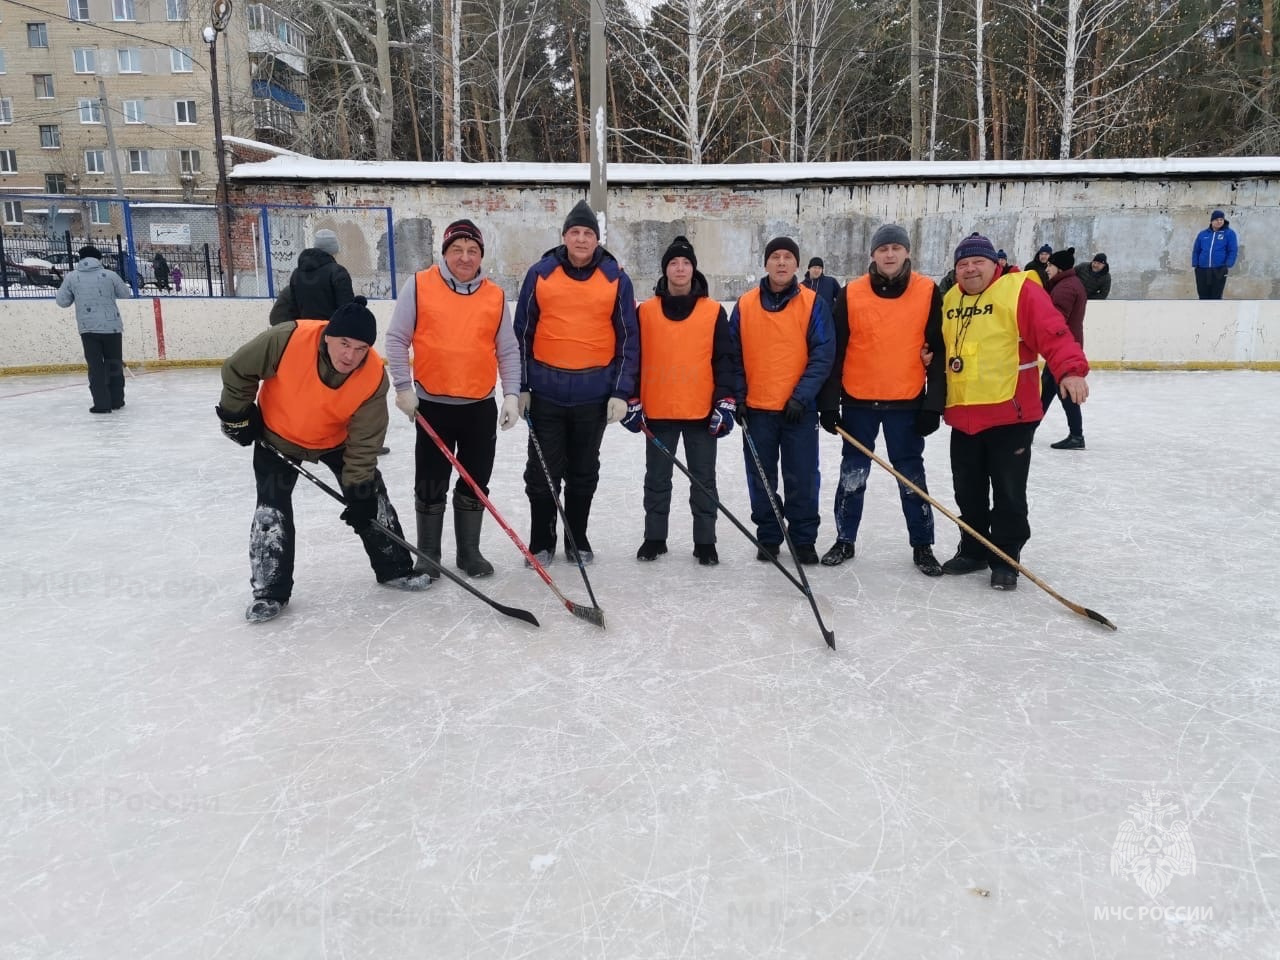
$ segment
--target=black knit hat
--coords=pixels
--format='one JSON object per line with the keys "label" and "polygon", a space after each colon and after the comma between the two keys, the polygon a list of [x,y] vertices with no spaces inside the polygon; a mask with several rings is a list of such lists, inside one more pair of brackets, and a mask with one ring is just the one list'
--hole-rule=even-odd
{"label": "black knit hat", "polygon": [[343,337],[363,342],[372,346],[376,340],[376,320],[373,314],[367,307],[367,299],[362,296],[356,296],[353,301],[338,308],[331,317],[324,332],[324,336]]}
{"label": "black knit hat", "polygon": [[90,245],[82,246],[78,251],[78,255],[80,259],[92,258],[97,259],[102,259],[102,252],[96,246]]}
{"label": "black knit hat", "polygon": [[587,227],[595,233],[598,239],[600,233],[599,224],[594,212],[586,200],[582,198],[572,209],[565,220],[562,229],[562,236],[571,228],[575,226]]}
{"label": "black knit hat", "polygon": [[972,257],[984,257],[997,263],[997,252],[989,239],[974,231],[955,248],[953,263],[957,263],[964,259]]}
{"label": "black knit hat", "polygon": [[1107,258],[1105,253],[1099,252],[1094,255],[1092,259],[1093,262],[1100,262],[1104,264],[1104,265],[1108,263]]}
{"label": "black knit hat", "polygon": [[1050,255],[1049,263],[1061,270],[1065,271],[1073,268],[1075,264],[1075,247],[1070,247],[1065,249],[1056,251]]}
{"label": "black knit hat", "polygon": [[470,239],[478,244],[482,257],[484,253],[484,243],[483,236],[479,228],[470,220],[463,218],[450,223],[445,229],[443,236],[441,252],[443,256],[454,241],[461,239]]}
{"label": "black knit hat", "polygon": [[661,266],[664,276],[670,262],[677,257],[682,257],[690,261],[693,268],[697,269],[697,257],[691,242],[683,235],[676,236],[661,257]]}
{"label": "black knit hat", "polygon": [[798,263],[800,258],[798,245],[791,237],[779,236],[770,240],[765,247],[764,258],[765,264],[772,254],[779,250],[786,250],[790,252]]}
{"label": "black knit hat", "polygon": [[808,268],[818,267],[825,270],[825,264],[822,258],[814,255],[810,260],[808,264]]}

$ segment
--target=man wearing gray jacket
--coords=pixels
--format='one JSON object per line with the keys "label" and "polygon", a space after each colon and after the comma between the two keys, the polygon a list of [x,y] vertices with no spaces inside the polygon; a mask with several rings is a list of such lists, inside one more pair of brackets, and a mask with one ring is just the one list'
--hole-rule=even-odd
{"label": "man wearing gray jacket", "polygon": [[124,367],[122,357],[123,323],[115,299],[130,296],[131,290],[116,273],[103,267],[101,251],[89,244],[78,251],[79,259],[74,270],[65,277],[56,295],[56,303],[63,308],[75,306],[77,324],[88,369],[88,380],[93,404],[90,413],[105,414],[124,406]]}

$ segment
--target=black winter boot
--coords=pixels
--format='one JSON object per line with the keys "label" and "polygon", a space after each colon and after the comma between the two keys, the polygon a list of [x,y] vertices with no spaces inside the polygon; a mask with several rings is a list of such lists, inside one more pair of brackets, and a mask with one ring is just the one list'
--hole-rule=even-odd
{"label": "black winter boot", "polygon": [[1050,444],[1051,449],[1066,450],[1082,450],[1086,448],[1083,436],[1072,434],[1060,441]]}
{"label": "black winter boot", "polygon": [[701,566],[711,566],[718,565],[719,561],[717,550],[715,544],[694,544],[693,554]]}
{"label": "black winter boot", "polygon": [[484,515],[484,507],[481,501],[466,495],[454,493],[454,519],[456,546],[456,565],[472,578],[492,575],[495,569],[481,554],[479,548],[480,533]]}
{"label": "black winter boot", "polygon": [[637,551],[636,559],[642,561],[653,561],[659,556],[668,552],[665,540],[649,539],[645,539]]}
{"label": "black winter boot", "polygon": [[921,545],[913,547],[913,562],[926,576],[939,577],[943,575],[943,568],[935,556],[930,545]]}
{"label": "black winter boot", "polygon": [[856,552],[855,544],[851,541],[837,540],[833,545],[821,558],[821,564],[825,566],[838,566],[846,561],[854,559]]}
{"label": "black winter boot", "polygon": [[[557,512],[554,500],[549,497],[537,497],[530,500],[530,533],[528,544],[530,552],[539,556],[544,564],[554,557],[557,545]],[[542,560],[541,554],[546,554],[547,560]]]}
{"label": "black winter boot", "polygon": [[[565,498],[565,518],[569,528],[565,533],[564,543],[566,558],[573,563],[577,563],[580,555],[583,565],[593,563],[594,554],[587,536],[587,528],[593,496],[584,496],[566,491]],[[570,534],[572,534],[572,547],[570,543]]]}
{"label": "black winter boot", "polygon": [[[441,545],[445,502],[428,505],[425,510],[419,507],[416,512],[417,524],[417,547],[438,564],[441,557]],[[430,566],[420,558],[416,558],[414,569],[416,573],[428,573],[433,581],[439,578],[438,570]]]}

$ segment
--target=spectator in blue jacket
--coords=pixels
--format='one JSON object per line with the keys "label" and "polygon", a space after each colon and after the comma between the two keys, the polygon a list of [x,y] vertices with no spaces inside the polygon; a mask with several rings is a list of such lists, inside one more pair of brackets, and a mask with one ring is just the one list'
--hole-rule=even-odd
{"label": "spectator in blue jacket", "polygon": [[1192,258],[1198,296],[1202,300],[1222,300],[1229,269],[1235,265],[1238,249],[1236,233],[1230,227],[1223,210],[1213,210],[1209,226],[1198,234],[1193,245]]}
{"label": "spectator in blue jacket", "polygon": [[825,265],[822,258],[815,256],[810,259],[805,277],[802,281],[802,285],[812,290],[826,303],[829,313],[834,312],[835,302],[841,291],[841,285],[835,278],[825,274]]}

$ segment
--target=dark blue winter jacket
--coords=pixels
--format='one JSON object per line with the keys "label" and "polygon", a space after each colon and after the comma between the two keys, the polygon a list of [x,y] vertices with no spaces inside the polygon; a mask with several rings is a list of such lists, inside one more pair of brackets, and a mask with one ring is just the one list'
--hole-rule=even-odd
{"label": "dark blue winter jacket", "polygon": [[1237,256],[1237,235],[1229,226],[1229,221],[1224,220],[1224,227],[1216,232],[1209,226],[1199,233],[1193,246],[1192,259],[1192,268],[1207,268],[1234,267]]}

